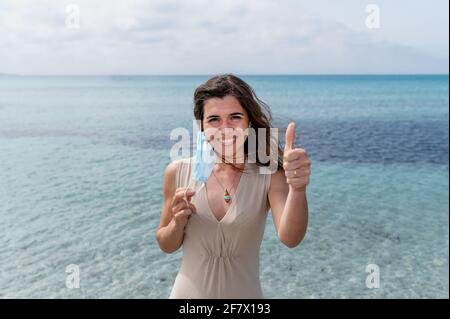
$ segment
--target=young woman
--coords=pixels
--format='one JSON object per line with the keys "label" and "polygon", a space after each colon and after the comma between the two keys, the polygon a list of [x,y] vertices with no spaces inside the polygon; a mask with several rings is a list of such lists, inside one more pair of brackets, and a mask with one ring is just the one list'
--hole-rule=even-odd
{"label": "young woman", "polygon": [[[298,245],[305,236],[308,222],[308,209],[306,188],[309,183],[311,163],[304,149],[294,147],[295,123],[290,123],[286,131],[286,138],[284,150],[277,145],[277,162],[273,174],[261,174],[259,168],[265,165],[256,156],[256,161],[249,161],[249,147],[248,134],[241,139],[226,132],[246,132],[250,127],[254,128],[257,140],[264,139],[270,148],[268,135],[271,125],[271,114],[267,105],[257,98],[252,88],[238,77],[229,74],[213,77],[197,88],[194,94],[194,115],[203,132],[214,132],[206,137],[218,159],[204,187],[197,192],[195,186],[188,189],[188,185],[198,185],[192,180],[193,162],[192,158],[177,160],[169,164],[165,170],[163,190],[164,198],[160,223],[156,235],[160,248],[170,254],[183,245],[182,263],[169,298],[262,298],[259,274],[259,252],[269,208],[272,214],[278,237],[283,244],[292,248]],[[244,154],[242,159],[237,153]]]}

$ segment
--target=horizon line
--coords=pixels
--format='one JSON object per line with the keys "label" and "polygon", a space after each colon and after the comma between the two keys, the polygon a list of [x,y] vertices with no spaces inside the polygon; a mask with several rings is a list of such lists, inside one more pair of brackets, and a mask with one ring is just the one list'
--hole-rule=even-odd
{"label": "horizon line", "polygon": [[0,73],[0,76],[34,77],[32,76],[41,77],[61,77],[66,76],[75,77],[104,76],[104,77],[113,76],[162,76],[160,77],[169,76],[198,76],[198,77],[228,74],[233,74],[241,76],[419,76],[449,76],[449,73],[259,73],[244,73],[230,72],[216,73],[214,72],[206,74],[155,74],[147,73],[137,74],[115,73],[107,74],[103,73],[93,74],[30,74],[8,73]]}

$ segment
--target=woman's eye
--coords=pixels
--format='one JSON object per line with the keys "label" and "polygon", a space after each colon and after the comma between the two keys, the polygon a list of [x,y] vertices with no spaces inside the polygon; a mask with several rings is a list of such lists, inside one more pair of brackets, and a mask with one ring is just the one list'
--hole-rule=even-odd
{"label": "woman's eye", "polygon": [[214,121],[218,121],[218,119],[216,118],[212,119],[211,119],[208,121],[209,123]]}
{"label": "woman's eye", "polygon": [[233,116],[230,118],[235,119],[239,119],[242,117],[238,116]]}

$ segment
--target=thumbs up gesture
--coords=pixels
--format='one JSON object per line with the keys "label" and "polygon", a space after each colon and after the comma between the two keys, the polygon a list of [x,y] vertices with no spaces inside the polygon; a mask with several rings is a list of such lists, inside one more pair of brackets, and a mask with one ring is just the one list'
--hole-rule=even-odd
{"label": "thumbs up gesture", "polygon": [[295,132],[295,123],[291,122],[288,126],[286,131],[285,142],[284,154],[283,159],[283,167],[285,171],[286,180],[289,185],[291,190],[298,191],[305,191],[309,181],[311,170],[311,161],[309,160],[305,149],[299,148],[294,148]]}

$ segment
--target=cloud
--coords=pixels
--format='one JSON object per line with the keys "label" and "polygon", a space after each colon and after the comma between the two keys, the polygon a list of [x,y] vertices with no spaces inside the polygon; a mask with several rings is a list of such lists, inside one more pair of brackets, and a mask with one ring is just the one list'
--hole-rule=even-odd
{"label": "cloud", "polygon": [[[308,13],[297,1],[286,1],[282,7],[274,0],[248,0],[209,1],[203,0],[177,1],[170,0],[96,1],[80,0],[71,2],[7,0],[0,7],[0,72],[9,73],[36,74],[204,74],[227,72],[262,74],[275,73],[431,73],[448,71],[448,62],[429,57],[414,48],[389,42],[378,38],[374,32],[357,32],[335,21],[321,19]],[[68,29],[65,24],[67,16],[66,6],[71,3],[76,4],[80,10],[80,29]]]}

